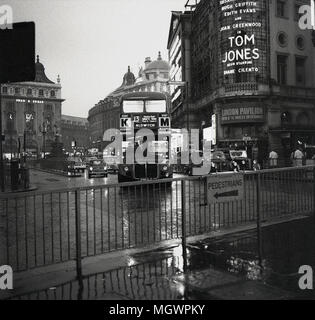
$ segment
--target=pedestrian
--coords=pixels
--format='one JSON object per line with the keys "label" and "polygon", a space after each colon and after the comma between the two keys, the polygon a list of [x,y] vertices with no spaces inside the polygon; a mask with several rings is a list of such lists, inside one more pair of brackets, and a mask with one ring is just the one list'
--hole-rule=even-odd
{"label": "pedestrian", "polygon": [[302,167],[303,165],[303,161],[304,155],[300,147],[298,147],[294,153],[293,157],[294,161],[294,166],[298,167]]}
{"label": "pedestrian", "polygon": [[217,173],[217,169],[215,163],[211,162],[210,174],[211,173]]}
{"label": "pedestrian", "polygon": [[277,152],[276,152],[272,150],[269,155],[269,160],[270,168],[276,168],[278,165],[278,156]]}
{"label": "pedestrian", "polygon": [[258,171],[261,170],[261,167],[257,160],[253,160],[253,169],[254,171]]}
{"label": "pedestrian", "polygon": [[231,171],[235,172],[239,172],[240,171],[240,167],[239,166],[235,160],[234,159],[231,163]]}

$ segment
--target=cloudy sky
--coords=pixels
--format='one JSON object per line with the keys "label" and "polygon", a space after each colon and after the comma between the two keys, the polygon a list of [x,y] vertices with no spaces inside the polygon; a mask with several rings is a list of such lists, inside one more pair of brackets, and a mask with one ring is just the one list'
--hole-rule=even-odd
{"label": "cloudy sky", "polygon": [[185,0],[0,0],[0,3],[9,4],[13,7],[14,22],[31,21],[36,22],[36,51],[45,67],[47,76],[55,82],[60,73],[62,88],[62,94],[66,101],[63,105],[63,114],[87,117],[88,110],[109,93],[121,85],[123,76],[129,64],[136,75],[146,56],[156,59],[159,51],[161,50],[163,58],[167,59],[167,41],[171,11],[184,10]]}

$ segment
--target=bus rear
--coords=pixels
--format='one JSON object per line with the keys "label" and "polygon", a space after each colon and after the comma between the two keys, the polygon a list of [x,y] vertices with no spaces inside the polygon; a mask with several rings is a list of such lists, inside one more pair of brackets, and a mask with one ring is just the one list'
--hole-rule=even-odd
{"label": "bus rear", "polygon": [[[170,178],[174,175],[170,159],[171,125],[169,107],[169,100],[167,96],[161,93],[153,92],[139,92],[123,95],[121,102],[120,129],[123,139],[122,145],[123,157],[123,163],[119,165],[118,180],[121,182],[132,181],[144,179],[157,179]],[[149,129],[152,134],[150,139],[143,135],[143,129]],[[143,159],[138,159],[139,154],[143,154]],[[131,158],[135,159],[133,163],[127,160]],[[150,162],[147,158],[148,152],[150,155]]]}

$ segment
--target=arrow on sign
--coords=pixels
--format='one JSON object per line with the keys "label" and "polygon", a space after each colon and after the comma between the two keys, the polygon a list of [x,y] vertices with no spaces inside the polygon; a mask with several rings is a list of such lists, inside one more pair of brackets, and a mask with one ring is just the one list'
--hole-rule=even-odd
{"label": "arrow on sign", "polygon": [[235,196],[236,198],[239,194],[239,191],[237,190],[232,191],[223,193],[217,193],[213,196],[217,199],[219,198],[230,197]]}

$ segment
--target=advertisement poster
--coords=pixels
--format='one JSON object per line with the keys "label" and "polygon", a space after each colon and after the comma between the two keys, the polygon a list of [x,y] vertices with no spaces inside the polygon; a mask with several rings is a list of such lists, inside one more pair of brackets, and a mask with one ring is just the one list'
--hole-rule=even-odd
{"label": "advertisement poster", "polygon": [[267,21],[266,12],[266,0],[253,1],[233,0],[221,0],[219,6],[220,25],[219,30],[221,42],[220,61],[222,69],[222,78],[229,83],[234,82],[249,82],[256,81],[258,77],[263,77],[266,72],[265,68],[266,44],[266,25]]}

